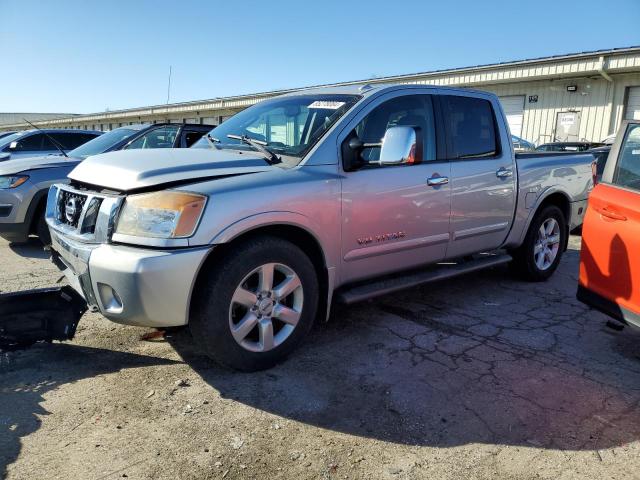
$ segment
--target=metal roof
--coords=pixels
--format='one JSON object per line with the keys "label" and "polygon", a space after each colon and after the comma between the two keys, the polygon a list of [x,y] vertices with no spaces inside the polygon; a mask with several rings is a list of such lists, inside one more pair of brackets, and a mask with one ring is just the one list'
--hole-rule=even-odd
{"label": "metal roof", "polygon": [[[548,64],[556,62],[578,60],[590,57],[595,58],[614,55],[635,54],[640,55],[640,45],[620,48],[605,49],[525,59],[447,69],[433,70],[414,73],[380,77],[327,84],[314,85],[303,87],[284,89],[248,94],[182,102],[139,107],[78,115],[65,119],[61,119],[61,123],[73,125],[78,123],[113,119],[123,117],[135,117],[137,113],[145,115],[165,114],[198,110],[232,109],[252,105],[258,101],[278,95],[322,88],[333,89],[351,93],[357,93],[357,87],[366,84],[374,84],[426,80],[430,77],[441,77],[447,75],[458,75],[468,73],[479,73],[489,70],[504,69],[512,67],[534,66],[538,64]],[[51,123],[49,120],[35,123]]]}

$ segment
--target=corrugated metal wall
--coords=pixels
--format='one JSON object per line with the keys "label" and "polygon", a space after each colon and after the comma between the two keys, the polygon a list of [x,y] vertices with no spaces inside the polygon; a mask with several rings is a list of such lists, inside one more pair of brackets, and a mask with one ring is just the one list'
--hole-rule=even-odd
{"label": "corrugated metal wall", "polygon": [[[521,136],[530,141],[540,143],[553,140],[557,113],[565,111],[579,111],[581,115],[579,138],[591,141],[600,141],[608,135],[616,132],[623,118],[627,91],[630,86],[640,86],[640,74],[612,76],[613,83],[601,78],[554,81],[542,81],[482,86],[481,89],[493,92],[499,96],[525,95],[524,115]],[[577,92],[566,91],[569,85],[577,86]],[[537,102],[529,102],[529,96],[537,96]]]}

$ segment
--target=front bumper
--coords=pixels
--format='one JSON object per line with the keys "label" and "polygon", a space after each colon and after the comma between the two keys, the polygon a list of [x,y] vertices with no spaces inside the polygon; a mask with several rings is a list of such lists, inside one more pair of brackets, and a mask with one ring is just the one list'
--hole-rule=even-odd
{"label": "front bumper", "polygon": [[168,250],[160,250],[108,244],[86,244],[71,240],[50,227],[54,261],[63,271],[72,287],[84,297],[91,309],[98,310],[107,318],[118,323],[140,326],[157,327],[180,326],[188,323],[190,303],[193,287],[200,268],[212,247],[203,247]]}
{"label": "front bumper", "polygon": [[0,236],[11,242],[23,242],[27,240],[30,232],[30,223],[26,218],[27,208],[30,202],[32,195],[29,186],[25,184],[15,189],[6,189],[0,190]]}

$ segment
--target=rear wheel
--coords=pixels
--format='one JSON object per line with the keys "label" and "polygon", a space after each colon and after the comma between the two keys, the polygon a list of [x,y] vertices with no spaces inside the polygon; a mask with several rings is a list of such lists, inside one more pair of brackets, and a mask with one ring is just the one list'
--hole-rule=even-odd
{"label": "rear wheel", "polygon": [[548,279],[557,268],[561,259],[567,239],[567,233],[566,220],[561,209],[554,205],[549,205],[538,212],[531,223],[522,246],[512,252],[513,259],[512,268],[523,278],[530,281],[543,281]]}
{"label": "rear wheel", "polygon": [[273,237],[261,237],[244,242],[238,245],[213,268],[205,274],[200,283],[190,321],[192,335],[204,353],[223,365],[243,371],[254,371],[269,368],[281,361],[301,342],[310,330],[316,315],[319,291],[317,275],[312,263],[302,250],[292,243]]}

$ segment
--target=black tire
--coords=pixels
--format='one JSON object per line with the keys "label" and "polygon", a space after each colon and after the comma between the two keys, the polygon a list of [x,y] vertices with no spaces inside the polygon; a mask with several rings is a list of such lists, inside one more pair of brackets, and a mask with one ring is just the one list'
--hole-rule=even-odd
{"label": "black tire", "polygon": [[[520,277],[525,280],[535,282],[545,281],[554,273],[558,266],[567,244],[567,223],[564,214],[560,208],[554,205],[549,205],[540,210],[535,216],[527,232],[524,242],[521,247],[511,252],[513,259],[511,266],[513,271]],[[558,222],[560,238],[559,247],[556,257],[548,268],[543,269],[539,268],[534,259],[534,251],[536,244],[539,229],[543,223],[552,218]]]}
{"label": "black tire", "polygon": [[[268,369],[285,359],[304,339],[312,327],[317,311],[319,294],[318,277],[312,262],[300,248],[289,242],[276,237],[264,236],[247,240],[235,246],[210,268],[202,273],[191,314],[189,323],[192,335],[196,343],[205,354],[224,366],[247,372]],[[230,323],[230,311],[235,290],[251,272],[268,263],[275,263],[284,265],[291,269],[298,277],[302,286],[302,297],[303,301],[298,322],[286,339],[274,348],[263,352],[253,352],[240,345],[232,335]],[[274,331],[278,322],[274,321]]]}
{"label": "black tire", "polygon": [[36,225],[35,232],[41,242],[45,246],[51,245],[51,239],[50,232],[45,219],[44,212],[41,212],[38,217],[36,221]]}

